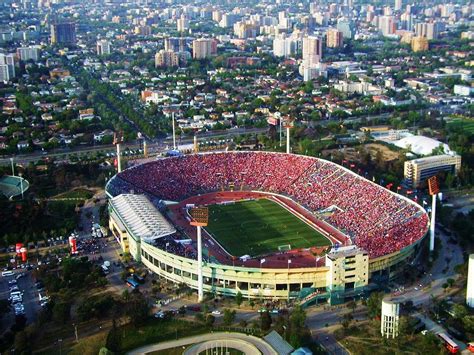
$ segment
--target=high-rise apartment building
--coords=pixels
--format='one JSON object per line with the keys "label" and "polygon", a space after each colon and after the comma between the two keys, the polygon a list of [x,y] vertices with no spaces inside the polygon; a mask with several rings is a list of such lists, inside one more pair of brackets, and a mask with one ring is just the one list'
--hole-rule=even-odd
{"label": "high-rise apartment building", "polygon": [[176,52],[183,52],[188,50],[188,43],[192,43],[192,38],[180,37],[168,37],[164,39],[164,49],[166,50],[170,50]]}
{"label": "high-rise apartment building", "polygon": [[396,21],[394,17],[392,16],[381,16],[379,19],[379,28],[384,36],[387,36],[395,34],[396,28]]}
{"label": "high-rise apartment building", "polygon": [[35,62],[38,61],[39,57],[39,49],[36,47],[21,47],[17,48],[17,55],[18,59],[22,61],[26,61],[31,60]]}
{"label": "high-rise apartment building", "polygon": [[9,72],[8,65],[2,64],[0,64],[0,82],[8,82],[11,78]]}
{"label": "high-rise apartment building", "polygon": [[257,36],[257,27],[256,25],[252,23],[242,22],[237,22],[234,26],[234,32],[236,37],[241,39],[254,38]]}
{"label": "high-rise apartment building", "polygon": [[342,47],[343,43],[343,32],[336,29],[329,29],[326,34],[326,43],[327,47],[332,48],[337,48]]}
{"label": "high-rise apartment building", "polygon": [[429,40],[433,40],[438,38],[439,37],[440,27],[441,27],[439,22],[435,21],[436,22],[431,22],[417,23],[415,26],[415,32],[416,36],[420,37],[424,37],[428,39]]}
{"label": "high-rise apartment building", "polygon": [[2,69],[1,77],[0,81],[8,81],[16,75],[15,70],[15,55],[13,54],[0,54],[0,65],[2,66],[1,71]]}
{"label": "high-rise apartment building", "polygon": [[309,66],[316,64],[320,62],[322,58],[322,42],[321,38],[314,36],[303,37],[303,61]]}
{"label": "high-rise apartment building", "polygon": [[179,32],[183,32],[188,30],[189,28],[189,20],[185,17],[187,16],[182,15],[181,16],[177,21],[177,31]]}
{"label": "high-rise apartment building", "polygon": [[283,57],[287,58],[293,56],[297,51],[297,47],[298,49],[297,43],[294,39],[290,38],[287,38],[286,35],[282,34],[275,37],[273,41],[273,54],[278,57]]}
{"label": "high-rise apartment building", "polygon": [[426,37],[416,36],[418,37],[413,37],[411,41],[411,45],[413,52],[416,52],[425,51],[429,49],[429,45],[428,40]]}
{"label": "high-rise apartment building", "polygon": [[109,41],[107,40],[102,40],[98,41],[96,46],[97,54],[98,55],[109,55],[111,52],[111,45]]}
{"label": "high-rise apartment building", "polygon": [[337,22],[336,28],[343,33],[343,37],[349,39],[353,37],[354,33],[354,27],[352,21],[348,19],[344,18],[339,18]]}
{"label": "high-rise apartment building", "polygon": [[217,52],[217,44],[215,40],[216,39],[212,39],[202,38],[201,39],[197,39],[193,41],[193,58],[198,59],[203,59],[211,56],[216,54]]}
{"label": "high-rise apartment building", "polygon": [[219,27],[225,28],[230,27],[231,27],[239,20],[239,16],[235,14],[231,13],[227,13],[223,14],[220,22],[219,23]]}
{"label": "high-rise apartment building", "polygon": [[395,0],[394,3],[394,7],[395,11],[399,11],[401,10],[403,5],[403,1],[401,0]]}
{"label": "high-rise apartment building", "polygon": [[466,298],[466,302],[469,307],[474,308],[474,254],[470,254],[469,257],[468,266],[467,283]]}
{"label": "high-rise apartment building", "polygon": [[169,50],[161,50],[155,54],[155,67],[168,67],[179,66],[179,54],[173,51]]}
{"label": "high-rise apartment building", "polygon": [[50,29],[51,33],[50,32],[51,37],[50,38],[51,44],[76,44],[76,27],[75,23],[71,22],[64,22],[62,23],[55,23],[51,25]]}

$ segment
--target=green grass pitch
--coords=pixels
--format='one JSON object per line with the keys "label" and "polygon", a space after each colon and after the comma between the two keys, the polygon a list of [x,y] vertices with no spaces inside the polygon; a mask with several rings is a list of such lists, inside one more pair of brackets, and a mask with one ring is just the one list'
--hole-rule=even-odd
{"label": "green grass pitch", "polygon": [[235,256],[249,255],[256,256],[277,252],[279,246],[290,244],[292,249],[299,248],[306,248],[316,246],[329,246],[331,241],[275,202],[267,199],[237,202],[235,204],[210,206],[209,224],[206,228],[229,253]]}
{"label": "green grass pitch", "polygon": [[455,119],[450,119],[446,122],[449,128],[453,128],[459,131],[463,131],[470,134],[474,134],[474,120],[470,119],[469,119],[453,118]]}

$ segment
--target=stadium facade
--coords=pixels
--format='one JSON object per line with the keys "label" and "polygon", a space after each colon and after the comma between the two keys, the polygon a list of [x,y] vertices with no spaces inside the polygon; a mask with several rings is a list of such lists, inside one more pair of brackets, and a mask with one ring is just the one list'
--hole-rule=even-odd
{"label": "stadium facade", "polygon": [[[360,297],[381,282],[385,282],[394,277],[415,254],[428,228],[426,213],[412,201],[397,195],[403,203],[416,207],[416,216],[423,212],[423,226],[421,234],[412,236],[409,243],[392,252],[374,256],[356,244],[344,246],[335,245],[323,258],[325,262],[301,267],[272,267],[272,265],[260,264],[260,267],[237,266],[208,259],[203,263],[204,287],[205,292],[229,296],[234,296],[240,291],[245,298],[270,299],[294,299],[304,305],[319,302],[341,303],[349,299]],[[136,190],[129,185],[124,188],[120,184],[120,174],[110,180],[106,188],[110,200],[109,207],[110,217],[109,226],[113,234],[120,243],[124,251],[128,251],[136,261],[141,263],[154,273],[175,283],[185,284],[194,289],[198,289],[198,262],[193,256],[180,254],[168,249],[168,244],[157,246],[156,242],[164,235],[169,235],[174,228],[150,202],[143,201],[144,195],[137,197],[126,193],[131,191],[146,194],[151,201],[161,206],[159,197],[135,186]],[[149,229],[140,226],[146,219]],[[135,199],[143,202],[138,204]]]}

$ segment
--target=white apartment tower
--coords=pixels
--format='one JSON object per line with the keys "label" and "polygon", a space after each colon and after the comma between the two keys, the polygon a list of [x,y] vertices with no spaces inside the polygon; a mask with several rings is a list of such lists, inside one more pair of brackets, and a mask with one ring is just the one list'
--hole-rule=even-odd
{"label": "white apartment tower", "polygon": [[0,61],[1,71],[0,75],[1,75],[0,81],[8,81],[16,75],[15,72],[15,55],[13,54],[0,54]]}
{"label": "white apartment tower", "polygon": [[469,307],[474,308],[474,254],[470,254],[469,259],[468,269],[467,286],[466,298],[466,302]]}
{"label": "white apartment tower", "polygon": [[96,46],[97,54],[98,55],[109,55],[111,52],[111,45],[109,41],[105,40],[102,40],[98,41]]}
{"label": "white apartment tower", "polygon": [[33,60],[34,62],[38,61],[39,57],[39,49],[35,47],[21,47],[17,48],[17,56],[20,60],[25,62],[29,60]]}

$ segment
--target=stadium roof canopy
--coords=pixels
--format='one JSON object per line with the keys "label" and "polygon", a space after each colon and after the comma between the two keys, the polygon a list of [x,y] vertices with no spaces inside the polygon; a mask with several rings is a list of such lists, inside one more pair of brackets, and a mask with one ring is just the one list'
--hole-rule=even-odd
{"label": "stadium roof canopy", "polygon": [[0,194],[2,194],[9,199],[10,199],[16,196],[21,195],[23,188],[23,194],[29,187],[29,182],[23,178],[18,176],[4,176],[0,178]]}
{"label": "stadium roof canopy", "polygon": [[287,342],[274,330],[262,338],[268,343],[276,350],[278,354],[287,355],[285,354],[289,354],[295,349]]}
{"label": "stadium roof canopy", "polygon": [[134,236],[135,237],[147,242],[151,242],[156,239],[170,235],[176,232],[175,229],[144,195],[125,194],[121,194],[110,200],[114,210],[119,216],[119,217]]}
{"label": "stadium roof canopy", "polygon": [[393,142],[395,145],[401,148],[408,149],[412,152],[418,155],[428,155],[432,154],[433,149],[438,148],[441,144],[444,149],[444,154],[451,154],[453,153],[450,149],[448,145],[441,142],[435,139],[423,136],[409,136]]}

